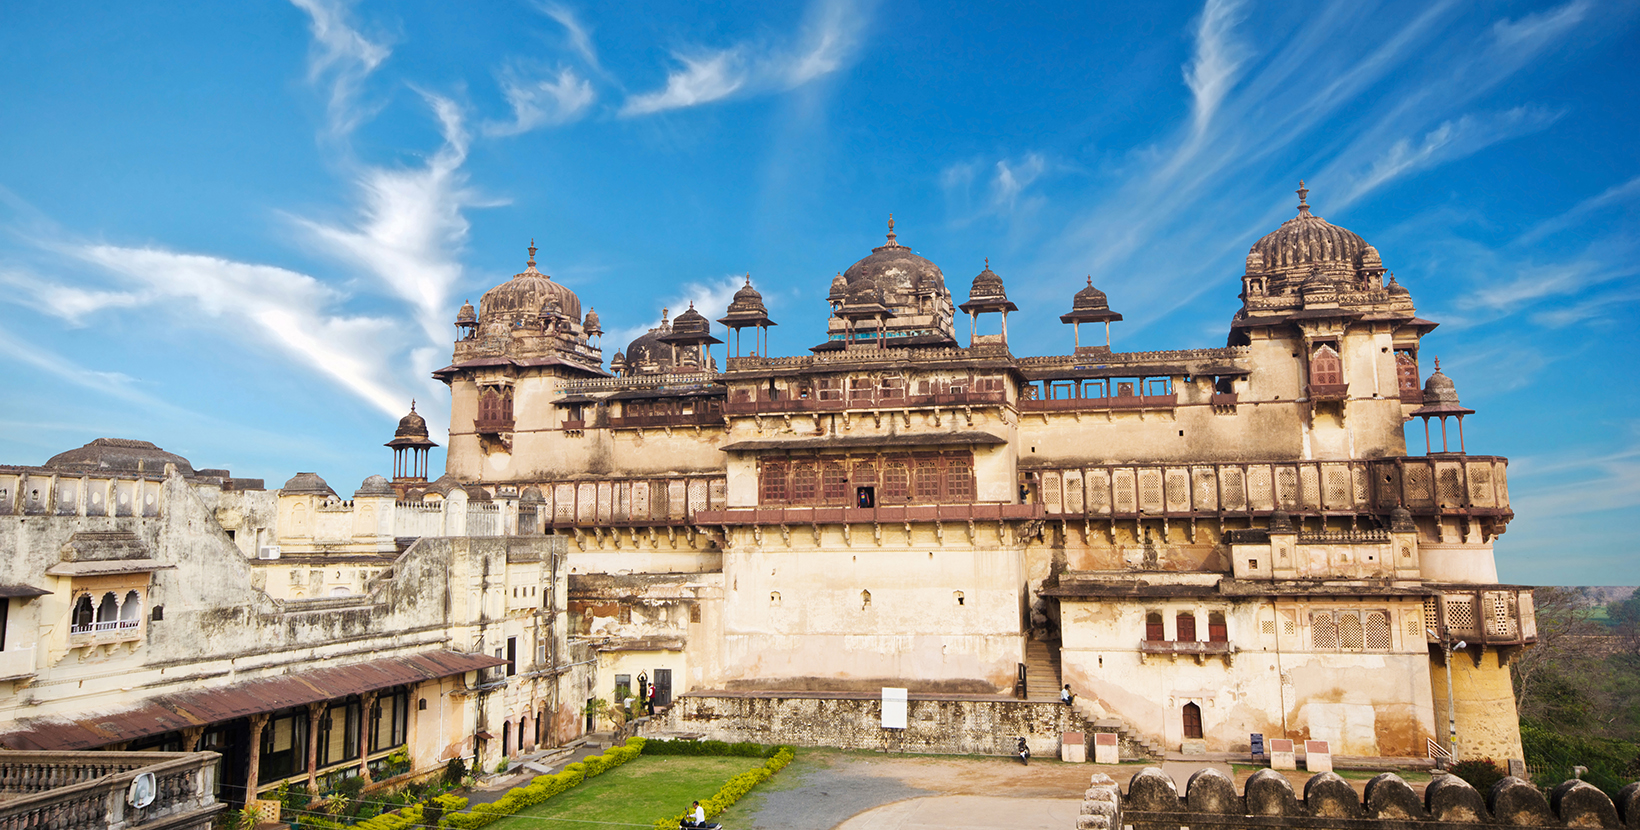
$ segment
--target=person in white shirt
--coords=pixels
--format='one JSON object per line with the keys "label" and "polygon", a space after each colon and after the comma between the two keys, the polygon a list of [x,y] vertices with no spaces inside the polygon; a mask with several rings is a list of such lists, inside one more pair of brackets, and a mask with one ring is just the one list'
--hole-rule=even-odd
{"label": "person in white shirt", "polygon": [[693,802],[693,807],[689,817],[692,822],[698,826],[704,826],[706,821],[706,816],[703,808],[698,800]]}
{"label": "person in white shirt", "polygon": [[1069,684],[1065,684],[1060,696],[1061,702],[1064,704],[1069,705],[1073,703],[1075,696]]}

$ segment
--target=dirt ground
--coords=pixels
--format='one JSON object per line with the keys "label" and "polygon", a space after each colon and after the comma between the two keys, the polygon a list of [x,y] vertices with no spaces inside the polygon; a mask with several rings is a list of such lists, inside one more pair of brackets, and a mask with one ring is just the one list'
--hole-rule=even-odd
{"label": "dirt ground", "polygon": [[[1065,763],[1039,759],[1026,766],[1008,758],[890,755],[807,748],[790,767],[723,815],[725,828],[791,828],[795,830],[832,830],[876,823],[908,828],[920,826],[941,811],[964,826],[988,826],[960,820],[980,818],[972,812],[981,803],[1012,810],[1013,826],[1057,827],[1068,803],[1080,801],[1093,773],[1109,774],[1125,791],[1131,778],[1147,764],[1102,765]],[[1190,775],[1204,767],[1213,767],[1233,777],[1240,792],[1257,768],[1210,761],[1170,761],[1160,765],[1173,778],[1182,796]],[[1339,771],[1360,792],[1375,773]],[[1300,798],[1310,772],[1284,771]],[[1416,791],[1421,792],[1428,775],[1402,773]],[[917,808],[902,801],[927,800],[921,821],[914,818]],[[893,810],[878,809],[897,804]]]}

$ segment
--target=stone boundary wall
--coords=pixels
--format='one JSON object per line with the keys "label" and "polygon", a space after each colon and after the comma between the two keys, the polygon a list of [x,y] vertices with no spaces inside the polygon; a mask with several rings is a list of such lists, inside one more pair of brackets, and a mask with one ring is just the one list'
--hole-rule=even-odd
{"label": "stone boundary wall", "polygon": [[923,698],[913,695],[908,702],[906,730],[881,727],[881,698],[843,695],[726,695],[691,693],[678,698],[671,708],[648,725],[643,734],[662,738],[666,733],[699,734],[703,739],[877,750],[922,754],[1014,755],[1017,737],[1025,736],[1034,756],[1059,758],[1062,732],[1113,732],[1120,736],[1119,752],[1123,759],[1149,759],[1149,754],[1118,729],[1096,727],[1073,707],[1054,702]]}
{"label": "stone boundary wall", "polygon": [[1503,778],[1484,796],[1455,775],[1439,776],[1428,785],[1421,800],[1409,784],[1391,772],[1372,778],[1360,799],[1348,782],[1331,772],[1316,774],[1306,783],[1300,800],[1285,776],[1273,770],[1260,770],[1247,781],[1244,794],[1238,795],[1233,780],[1215,769],[1202,769],[1192,776],[1181,799],[1172,779],[1158,768],[1147,768],[1132,776],[1126,796],[1108,775],[1094,773],[1076,823],[1077,830],[1240,830],[1244,828],[1312,828],[1316,830],[1466,830],[1538,827],[1640,830],[1640,782],[1628,784],[1615,802],[1592,784],[1576,780],[1562,782],[1547,798],[1531,783],[1516,777]]}

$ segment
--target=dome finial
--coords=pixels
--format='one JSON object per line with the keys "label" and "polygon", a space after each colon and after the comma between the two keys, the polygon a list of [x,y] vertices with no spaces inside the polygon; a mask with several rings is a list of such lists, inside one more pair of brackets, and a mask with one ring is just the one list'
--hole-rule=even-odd
{"label": "dome finial", "polygon": [[1440,367],[1439,358],[1435,357],[1433,360],[1434,364],[1434,372],[1440,372]]}
{"label": "dome finial", "polygon": [[897,245],[897,237],[894,229],[895,221],[891,212],[888,219],[888,226],[887,243],[890,245]]}
{"label": "dome finial", "polygon": [[988,257],[985,257],[984,261],[985,265],[985,270],[989,270],[989,262]]}
{"label": "dome finial", "polygon": [[1092,286],[1091,279],[1091,275],[1088,275],[1086,279],[1087,285],[1087,286],[1091,288]]}
{"label": "dome finial", "polygon": [[416,402],[413,397],[410,411],[413,413],[416,411]]}
{"label": "dome finial", "polygon": [[749,272],[747,272],[745,276],[745,285],[749,287],[751,283]]}
{"label": "dome finial", "polygon": [[1299,214],[1305,214],[1309,213],[1309,207],[1307,203],[1307,195],[1309,191],[1302,179],[1299,188],[1296,192],[1300,197],[1300,203],[1298,207]]}
{"label": "dome finial", "polygon": [[535,256],[537,249],[532,238],[528,250],[529,256],[526,266],[532,269],[536,267]]}

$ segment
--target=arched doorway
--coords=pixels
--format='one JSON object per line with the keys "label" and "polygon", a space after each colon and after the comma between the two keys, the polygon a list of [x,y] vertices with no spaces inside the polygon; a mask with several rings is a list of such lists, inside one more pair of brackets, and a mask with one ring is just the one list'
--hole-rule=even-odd
{"label": "arched doorway", "polygon": [[1195,702],[1185,703],[1182,712],[1184,733],[1185,739],[1203,739],[1203,728],[1200,708]]}

